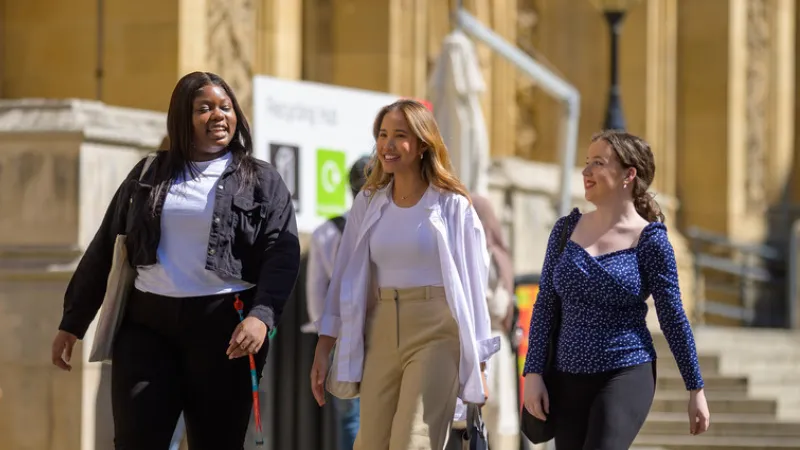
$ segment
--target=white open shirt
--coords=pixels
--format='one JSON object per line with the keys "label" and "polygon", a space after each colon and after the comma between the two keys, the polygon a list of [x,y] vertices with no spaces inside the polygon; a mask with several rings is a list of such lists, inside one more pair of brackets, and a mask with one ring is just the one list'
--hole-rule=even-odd
{"label": "white open shirt", "polygon": [[[482,404],[485,400],[481,376],[480,363],[485,362],[500,349],[500,338],[493,337],[485,294],[488,281],[489,258],[483,228],[467,198],[457,194],[443,191],[431,186],[422,200],[430,213],[429,219],[435,231],[447,302],[459,329],[461,354],[459,368],[460,387],[459,398],[465,402]],[[339,381],[361,382],[365,354],[364,333],[367,310],[375,300],[370,287],[375,286],[369,254],[369,233],[382,214],[389,201],[388,196],[391,191],[391,183],[370,197],[363,191],[355,198],[339,247],[322,317],[316,324],[320,334],[338,338],[339,364],[338,369]],[[464,420],[465,408],[460,404],[454,420]]]}

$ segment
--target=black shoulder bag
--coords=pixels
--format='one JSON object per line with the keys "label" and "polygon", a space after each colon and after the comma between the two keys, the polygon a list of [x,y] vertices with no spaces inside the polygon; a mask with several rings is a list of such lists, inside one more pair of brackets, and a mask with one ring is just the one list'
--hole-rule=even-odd
{"label": "black shoulder bag", "polygon": [[345,217],[340,215],[329,219],[336,227],[339,230],[340,234],[343,234],[346,222],[346,221]]}
{"label": "black shoulder bag", "polygon": [[[523,404],[521,415],[521,431],[532,443],[537,444],[547,442],[553,439],[555,435],[555,427],[557,419],[553,413],[554,398],[552,390],[557,348],[557,341],[560,330],[562,314],[561,300],[556,294],[553,299],[553,317],[552,324],[548,339],[547,357],[542,377],[548,391],[550,410],[547,421],[542,421],[530,414]],[[554,257],[559,258],[566,244],[569,235],[568,231],[570,224],[566,218],[561,231],[558,252]]]}

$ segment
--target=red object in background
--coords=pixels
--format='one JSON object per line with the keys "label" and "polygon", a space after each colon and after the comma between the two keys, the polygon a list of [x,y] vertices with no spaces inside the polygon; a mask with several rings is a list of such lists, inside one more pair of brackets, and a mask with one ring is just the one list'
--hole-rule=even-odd
{"label": "red object in background", "polygon": [[533,283],[529,284],[524,284],[517,286],[516,291],[518,312],[519,310],[517,326],[523,331],[519,345],[517,355],[519,383],[519,397],[520,405],[523,405],[524,385],[524,378],[522,374],[528,349],[528,339],[530,331],[530,322],[533,309],[539,289],[538,283]]}
{"label": "red object in background", "polygon": [[429,111],[433,112],[433,106],[431,102],[423,99],[407,97],[403,97],[403,99],[415,100],[415,101],[419,102],[425,106]]}

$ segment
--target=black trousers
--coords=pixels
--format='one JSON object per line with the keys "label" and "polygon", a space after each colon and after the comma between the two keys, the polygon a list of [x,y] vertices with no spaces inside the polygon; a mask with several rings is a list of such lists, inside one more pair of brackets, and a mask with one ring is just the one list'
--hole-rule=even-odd
{"label": "black trousers", "polygon": [[[232,334],[239,321],[232,295],[186,298],[171,298],[135,291],[128,302],[123,322],[115,339],[112,366],[112,405],[115,429],[115,449],[120,450],[167,450],[180,413],[184,412],[188,442],[191,450],[241,450],[251,416],[252,398],[249,357],[230,360],[226,354]],[[256,356],[257,373],[260,380],[268,349],[268,340]],[[239,294],[245,305],[245,314],[252,304],[252,290]]]}
{"label": "black trousers", "polygon": [[551,401],[552,412],[557,416],[555,442],[557,450],[625,450],[629,449],[646,419],[654,398],[656,379],[656,364],[652,362],[596,374],[580,374],[558,373],[553,382],[554,396]]}

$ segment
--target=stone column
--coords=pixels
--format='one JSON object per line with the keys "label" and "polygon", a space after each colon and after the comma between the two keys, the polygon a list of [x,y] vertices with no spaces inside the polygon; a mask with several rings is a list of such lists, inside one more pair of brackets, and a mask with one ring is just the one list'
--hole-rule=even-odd
{"label": "stone column", "polygon": [[254,74],[255,59],[257,10],[256,3],[250,0],[205,0],[207,4],[207,47],[206,62],[207,70],[214,72],[222,76],[235,92],[240,103],[246,114],[250,115],[252,110],[252,78]]}
{"label": "stone column", "polygon": [[[535,125],[537,118],[538,111],[536,99],[536,86],[534,81],[519,73],[516,80],[517,118],[516,145],[515,156],[526,159],[531,157],[538,137]],[[531,55],[535,54],[534,44],[539,18],[537,10],[539,6],[537,0],[517,0],[517,44],[522,50]]]}
{"label": "stone column", "polygon": [[646,28],[647,32],[646,77],[646,131],[645,136],[654,152],[657,175],[652,188],[658,194],[657,199],[665,215],[670,240],[675,250],[684,307],[691,320],[694,316],[694,299],[695,289],[693,260],[689,244],[678,228],[676,217],[680,207],[676,194],[676,180],[678,171],[676,154],[677,84],[678,0],[665,0],[647,3]]}
{"label": "stone column", "polygon": [[[727,2],[679,2],[679,64],[682,68],[679,80],[678,162],[682,170],[677,176],[682,192],[682,222],[726,234],[734,240],[756,242],[764,240],[770,223],[769,208],[781,202],[790,174],[794,134],[794,22],[794,2],[787,0],[731,0]],[[788,224],[777,227],[788,237]]]}
{"label": "stone column", "polygon": [[[491,125],[489,129],[491,153],[493,157],[512,156],[516,153],[517,121],[516,82],[521,75],[517,68],[502,57],[493,52],[492,57],[492,64],[491,95],[492,107],[489,111],[491,115],[486,115]],[[505,39],[513,45],[517,45],[517,0],[494,0],[491,4],[491,27]]]}
{"label": "stone column", "polygon": [[208,71],[208,35],[209,27],[208,0],[178,0],[178,10],[177,31],[178,35],[177,68],[176,79],[188,73],[196,71]]}
{"label": "stone column", "polygon": [[85,362],[94,335],[91,329],[74,350],[71,373],[58,370],[50,364],[50,346],[61,317],[64,291],[77,259],[93,238],[111,199],[123,179],[146,152],[157,148],[165,133],[165,116],[159,113],[106,106],[98,102],[30,99],[17,101],[0,100],[0,164],[4,174],[0,179],[0,203],[9,214],[0,215],[0,343],[0,380],[5,394],[0,406],[0,450],[113,450],[108,366]]}
{"label": "stone column", "polygon": [[[680,1],[678,5],[678,37],[677,64],[682,69],[678,72],[677,89],[677,134],[676,151],[677,165],[682,168],[676,175],[677,195],[681,201],[679,224],[683,230],[688,226],[699,226],[711,231],[725,232],[728,207],[728,110],[733,99],[729,96],[729,68],[731,61],[728,42],[730,9],[731,2],[725,1],[700,2]],[[730,22],[730,29],[736,25]]]}
{"label": "stone column", "polygon": [[304,47],[303,30],[303,0],[257,0],[256,5],[257,18],[256,23],[255,50],[255,72],[287,79],[300,79],[302,75],[302,52]]}

